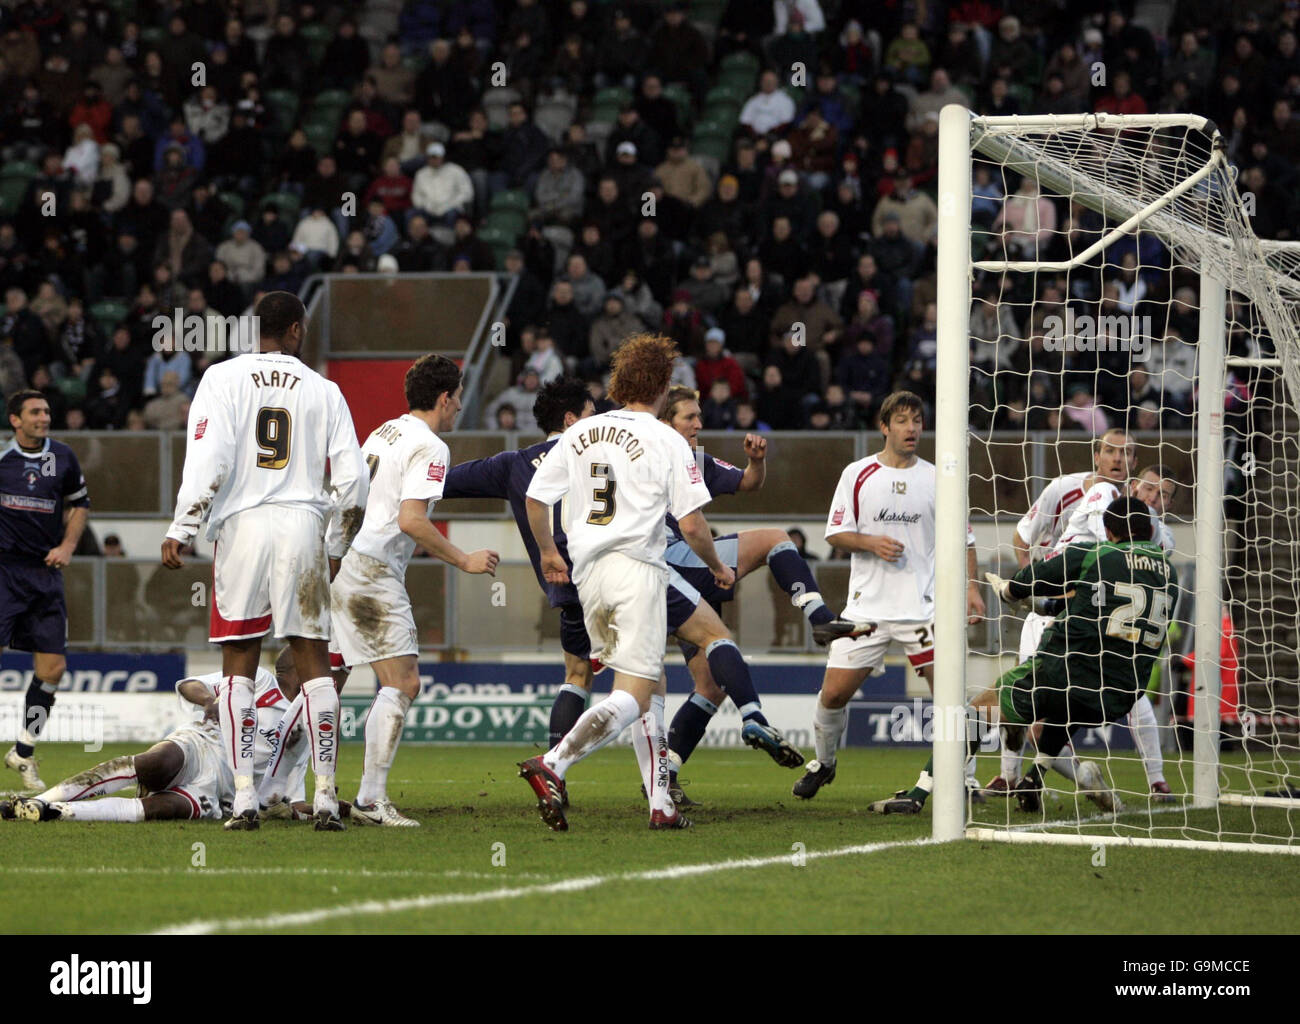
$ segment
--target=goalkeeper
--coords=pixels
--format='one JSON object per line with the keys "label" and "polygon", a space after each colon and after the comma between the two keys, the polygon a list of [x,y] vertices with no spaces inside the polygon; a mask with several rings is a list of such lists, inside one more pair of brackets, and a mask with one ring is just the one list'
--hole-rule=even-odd
{"label": "goalkeeper", "polygon": [[1033,597],[1060,596],[1073,592],[1063,613],[1048,626],[1033,657],[1008,672],[974,702],[978,706],[999,705],[1006,739],[1016,749],[1026,728],[1038,720],[1042,725],[1035,765],[1014,789],[1022,810],[1034,812],[1041,808],[1042,766],[1061,751],[1075,731],[1121,720],[1144,691],[1164,644],[1170,610],[1176,599],[1177,575],[1166,552],[1152,540],[1152,511],[1138,498],[1120,497],[1108,504],[1103,519],[1107,542],[1068,546],[1059,557],[1029,564],[1009,581],[990,573],[986,576],[1003,601],[1017,603]]}

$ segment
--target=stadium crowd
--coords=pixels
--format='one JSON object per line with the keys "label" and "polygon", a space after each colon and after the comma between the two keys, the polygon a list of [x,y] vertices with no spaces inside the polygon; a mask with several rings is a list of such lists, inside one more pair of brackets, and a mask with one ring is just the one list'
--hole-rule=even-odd
{"label": "stadium crowd", "polygon": [[[1179,0],[1157,35],[1132,20],[1134,3],[888,2],[881,0],[612,0],[317,0],[6,0],[0,7],[0,291],[0,384],[5,395],[29,385],[48,395],[56,429],[173,429],[185,425],[189,396],[216,355],[154,350],[157,314],[240,315],[266,290],[298,290],[311,272],[509,271],[519,276],[507,319],[511,385],[488,405],[485,426],[532,428],[530,393],[568,368],[584,374],[599,399],[612,351],[633,332],[667,333],[684,353],[677,382],[699,387],[706,429],[853,429],[871,423],[881,398],[902,386],[933,402],[938,111],[954,101],[986,114],[1177,111],[1210,115],[1258,203],[1253,223],[1260,237],[1289,238],[1296,211],[1300,2]],[[1137,236],[1066,280],[1041,275],[1034,294],[1008,293],[1000,280],[977,280],[972,327],[973,345],[976,421],[984,426],[1085,431],[1187,426],[1195,364],[1195,280],[1183,280],[1158,241]],[[989,249],[1056,257],[1097,237],[1099,218],[992,166],[975,174],[975,222]],[[1069,304],[1079,312],[1149,313],[1157,322],[1150,360],[1138,367],[1125,354],[1055,353],[1043,345],[1042,316]]]}

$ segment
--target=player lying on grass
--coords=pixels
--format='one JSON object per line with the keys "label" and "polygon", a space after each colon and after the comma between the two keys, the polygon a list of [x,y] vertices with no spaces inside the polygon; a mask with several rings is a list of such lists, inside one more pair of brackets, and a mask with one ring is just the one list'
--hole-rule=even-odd
{"label": "player lying on grass", "polygon": [[[1103,481],[1122,484],[1132,473],[1136,465],[1136,447],[1122,428],[1112,428],[1093,441],[1093,471],[1063,474],[1050,481],[1017,525],[1013,540],[1018,567],[1023,568],[1034,560],[1050,556],[1057,550],[1075,509],[1094,485]],[[1033,609],[1027,611],[1020,635],[1018,659],[1021,664],[1033,656],[1043,631],[1063,606],[1061,600],[1045,600],[1036,601]],[[984,792],[990,795],[1007,796],[1019,778],[1023,751],[1003,748],[1000,757],[1000,774],[990,781]]]}
{"label": "player lying on grass", "polygon": [[[543,576],[538,545],[527,522],[526,491],[540,465],[566,429],[590,416],[594,408],[584,382],[574,377],[560,377],[539,390],[533,409],[540,427],[547,432],[547,440],[527,448],[459,464],[450,470],[443,497],[507,499],[538,579],[552,606],[561,609],[561,639],[566,669],[565,682],[552,707],[550,721],[550,745],[557,745],[586,709],[592,685],[593,668],[590,643],[576,586],[572,582],[554,583]],[[714,609],[703,602],[697,589],[670,571],[667,593],[669,631],[687,639],[705,652],[699,660],[713,665],[721,685],[716,700],[730,694],[737,706],[746,708],[755,729],[764,731],[762,748],[780,763],[796,768],[803,758],[762,717],[761,707],[748,667]],[[552,514],[552,533],[557,551],[571,569],[559,503]],[[568,806],[567,786],[561,786],[564,806]]]}
{"label": "player lying on grass", "polygon": [[331,626],[345,665],[371,664],[380,687],[366,717],[364,769],[351,817],[356,822],[391,827],[417,827],[420,823],[400,813],[388,798],[386,784],[411,703],[419,695],[418,634],[405,582],[406,570],[417,544],[431,555],[469,574],[494,574],[500,556],[492,550],[463,552],[439,531],[428,517],[442,493],[451,453],[438,434],[451,430],[461,406],[462,382],[459,368],[447,357],[426,354],[409,367],[403,385],[409,412],[379,426],[361,448],[370,469],[370,484],[363,522],[331,586]]}
{"label": "player lying on grass", "polygon": [[[1174,800],[1164,774],[1158,726],[1151,700],[1144,691],[1135,703],[1127,723],[1141,755],[1150,793],[1160,803]],[[1104,511],[1120,494],[1120,486],[1108,478],[1096,482],[1076,506],[1056,548],[1049,557],[1057,557],[1069,544],[1098,543],[1105,540]],[[1177,482],[1165,466],[1153,465],[1143,469],[1126,487],[1128,495],[1142,501],[1151,511],[1152,535],[1164,550],[1173,553],[1173,538],[1163,518],[1176,493]],[[1100,768],[1091,762],[1078,762],[1071,744],[1067,744],[1061,755],[1050,762],[1051,767],[1072,781],[1079,781],[1083,788],[1091,788],[1100,776]],[[1022,650],[1022,661],[1031,655],[1051,618],[1038,615],[1034,630],[1027,621],[1026,630],[1033,645],[1028,654]],[[1058,612],[1064,607],[1064,598],[1044,602]],[[1032,730],[1025,740],[1027,745],[1034,737]],[[1019,777],[1018,762],[1012,779]],[[1086,778],[1075,778],[1082,771]]]}
{"label": "player lying on grass", "polygon": [[562,779],[568,768],[632,726],[633,744],[650,804],[650,828],[673,829],[690,825],[668,796],[668,751],[661,718],[650,697],[663,695],[663,655],[667,618],[664,516],[676,515],[682,531],[722,587],[734,584],[734,573],[719,557],[701,509],[710,497],[688,444],[657,418],[667,395],[677,348],[666,338],[640,334],[625,342],[615,353],[609,395],[625,408],[592,417],[567,429],[537,470],[527,492],[528,519],[539,548],[544,576],[551,583],[567,582],[570,568],[552,538],[553,505],[567,500],[568,551],[593,650],[614,672],[612,694],[583,713],[562,740],[544,755],[522,762],[520,772],[534,790],[543,820],[554,830],[565,830]]}
{"label": "player lying on grass", "polygon": [[[1035,763],[1014,790],[1021,808],[1032,813],[1041,810],[1042,772],[1048,761],[1061,753],[1075,731],[1121,720],[1141,696],[1164,643],[1170,609],[1176,604],[1178,580],[1167,551],[1152,541],[1154,524],[1150,507],[1134,496],[1116,497],[1102,513],[1106,542],[1070,545],[1059,556],[1026,566],[1009,581],[990,573],[985,576],[1003,601],[1014,603],[1041,596],[1059,596],[1072,592],[1063,614],[1055,618],[1044,633],[1034,657],[1004,674],[995,686],[976,699],[976,706],[999,706],[1005,741],[1017,748],[1021,738],[1016,733],[1040,722]],[[1098,777],[1078,778],[1080,789],[1104,810],[1115,810],[1115,796]]]}
{"label": "player lying on grass", "polygon": [[[906,390],[890,394],[881,405],[878,422],[885,444],[879,453],[851,463],[841,474],[828,517],[825,535],[832,547],[851,551],[850,599],[844,614],[850,621],[878,624],[871,634],[833,641],[814,715],[815,757],[793,789],[793,795],[808,800],[836,777],[836,752],[845,727],[848,703],[870,673],[879,672],[891,643],[900,643],[912,667],[933,690],[933,638],[935,562],[935,466],[917,456],[916,449],[923,426],[923,407],[919,398]],[[984,613],[983,601],[973,578],[967,590],[968,615],[973,623]],[[968,534],[967,575],[975,574],[974,535]],[[928,796],[930,785],[928,765],[915,787]]]}
{"label": "player lying on grass", "polygon": [[[694,683],[694,692],[674,716],[668,733],[675,764],[671,775],[675,800],[692,805],[680,787],[677,769],[687,761],[702,739],[723,698],[730,695],[742,718],[741,739],[748,745],[765,751],[782,767],[796,768],[804,760],[764,718],[757,697],[743,704],[726,684],[719,685],[711,668],[717,648],[700,643],[676,627],[676,617],[670,605],[670,631],[675,632]],[[870,630],[836,616],[824,603],[814,575],[787,533],[779,528],[759,528],[714,538],[719,554],[735,572],[737,583],[764,565],[769,567],[775,580],[808,619],[816,642],[823,646],[835,638],[865,634]],[[698,435],[702,425],[697,391],[676,386],[669,393],[661,419],[688,440],[711,497],[758,490],[766,480],[767,440],[758,434],[746,434],[743,445],[749,462],[743,471],[698,449]],[[736,588],[718,588],[708,570],[679,533],[675,519],[666,518],[670,536],[666,556],[669,565],[706,606],[719,613],[721,604],[734,599]],[[728,634],[712,643],[730,644],[735,653],[729,657],[744,666],[738,650]]]}
{"label": "player lying on grass", "polygon": [[[113,758],[58,783],[36,796],[0,802],[0,817],[40,821],[59,820],[130,822],[157,820],[221,819],[229,810],[234,796],[234,779],[223,753],[221,734],[217,719],[217,700],[224,680],[220,671],[179,681],[176,686],[183,716],[193,719],[142,753]],[[300,689],[288,648],[278,658],[275,676],[259,666],[255,681],[256,736],[255,771],[261,777],[273,755],[273,735],[282,713]],[[310,746],[302,729],[296,729],[283,748],[288,791],[294,794],[293,817],[310,818],[311,806],[301,800]],[[106,796],[137,785],[141,795],[132,799]],[[280,816],[290,817],[290,808],[286,803]]]}

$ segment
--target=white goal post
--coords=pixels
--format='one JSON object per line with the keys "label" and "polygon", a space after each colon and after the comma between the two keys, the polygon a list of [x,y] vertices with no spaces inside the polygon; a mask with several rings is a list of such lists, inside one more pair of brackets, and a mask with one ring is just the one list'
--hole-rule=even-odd
{"label": "white goal post", "polygon": [[[1229,373],[1266,375],[1282,414],[1267,418],[1278,443],[1294,454],[1293,418],[1300,399],[1300,243],[1263,242],[1254,235],[1218,130],[1204,118],[1188,115],[1119,116],[1102,114],[982,118],[955,104],[941,112],[938,190],[936,437],[937,482],[933,837],[940,842],[965,837],[1002,841],[1119,844],[1300,854],[1300,800],[1294,787],[1278,796],[1260,790],[1247,736],[1242,737],[1244,791],[1228,791],[1220,755],[1220,658],[1224,596],[1231,607],[1248,603],[1225,578],[1225,495],[1225,393]],[[966,533],[973,514],[998,522],[1000,537],[1015,526],[1016,516],[997,506],[973,509],[970,501],[972,429],[972,307],[976,274],[1003,282],[1016,275],[1032,275],[1025,311],[1037,316],[1039,273],[1067,280],[1082,267],[1103,266],[1109,248],[1139,232],[1155,237],[1172,254],[1170,269],[1199,279],[1195,407],[1186,411],[1195,428],[1184,447],[1194,479],[1195,517],[1184,536],[1194,537],[1194,591],[1189,595],[1195,640],[1193,747],[1175,809],[1182,815],[1176,828],[1163,828],[1152,806],[1085,828],[1077,822],[1006,823],[986,828],[974,820],[964,777],[969,664],[965,566]],[[972,234],[972,173],[977,159],[1014,179],[1030,178],[1047,198],[1094,213],[1101,223],[1089,244],[1058,246],[1041,259],[1036,241],[1029,251],[976,252],[978,236],[993,237],[987,225]],[[1273,772],[1289,783],[1300,763],[1300,746],[1281,737],[1276,722],[1296,723],[1273,704],[1268,709],[1273,747],[1265,751]],[[1269,571],[1284,573],[1292,594],[1300,594],[1295,543]],[[1271,492],[1248,509],[1260,521],[1280,514]],[[1278,644],[1294,644],[1294,620],[1279,626]],[[1237,551],[1258,534],[1244,526],[1231,538]],[[1231,351],[1232,337],[1265,344],[1242,353]],[[1300,493],[1290,476],[1276,484],[1283,492]],[[1297,682],[1286,668],[1285,687]],[[980,572],[989,567],[981,550]]]}

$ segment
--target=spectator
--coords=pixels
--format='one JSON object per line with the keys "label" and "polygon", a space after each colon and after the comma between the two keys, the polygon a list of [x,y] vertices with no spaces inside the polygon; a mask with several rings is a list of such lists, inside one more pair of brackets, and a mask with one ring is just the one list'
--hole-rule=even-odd
{"label": "spectator", "polygon": [[408,237],[395,248],[391,253],[395,258],[402,273],[426,273],[448,269],[446,251],[431,234],[428,222],[424,216],[418,212],[409,218],[407,226]]}
{"label": "spectator", "polygon": [[320,68],[322,84],[337,88],[352,88],[366,72],[370,61],[369,48],[365,39],[358,34],[356,21],[350,16],[345,16],[340,22],[335,34],[326,47]]}
{"label": "spectator", "polygon": [[612,291],[604,299],[603,308],[592,322],[589,337],[590,369],[603,371],[608,368],[613,353],[632,336],[643,331],[644,327],[638,317],[626,308],[622,294]]}
{"label": "spectator", "polygon": [[231,281],[238,285],[249,286],[257,285],[266,275],[266,251],[252,236],[251,225],[245,220],[239,220],[232,225],[230,238],[217,247],[215,257],[224,265]]}
{"label": "spectator", "polygon": [[827,417],[826,429],[838,431],[849,431],[856,430],[867,422],[860,417],[857,406],[850,401],[843,387],[836,383],[832,383],[827,387],[824,407]]}
{"label": "spectator", "polygon": [[772,272],[780,276],[782,282],[791,281],[798,277],[806,269],[808,261],[807,250],[793,234],[789,216],[781,215],[772,220],[770,237],[759,247],[759,254],[764,265],[771,268]]}
{"label": "spectator", "polygon": [[287,248],[291,237],[289,228],[280,217],[278,207],[273,203],[265,203],[260,212],[260,219],[251,236],[262,248],[265,254],[277,252]]}
{"label": "spectator", "polygon": [[366,114],[362,110],[354,109],[347,116],[344,128],[335,140],[334,151],[336,165],[346,180],[351,191],[361,192],[375,175],[380,161],[381,139],[367,128]]}
{"label": "spectator", "polygon": [[788,141],[792,151],[791,161],[794,168],[805,175],[811,188],[820,192],[827,187],[835,170],[840,143],[838,130],[835,126],[824,119],[819,109],[813,108],[808,111],[796,129],[790,133]]}
{"label": "spectator", "polygon": [[528,355],[523,368],[536,372],[542,385],[547,384],[563,375],[564,369],[563,361],[556,349],[554,340],[546,329],[538,330],[530,328],[524,332],[528,339],[528,345],[524,347]]}
{"label": "spectator", "polygon": [[473,186],[467,173],[460,166],[445,160],[446,150],[441,142],[433,142],[426,148],[427,164],[415,175],[412,192],[412,210],[407,214],[408,224],[414,212],[419,211],[434,221],[452,225],[457,215],[463,212],[471,212],[474,199]]}
{"label": "spectator", "polygon": [[588,343],[590,330],[589,322],[575,306],[573,285],[565,278],[559,278],[552,287],[550,307],[548,313],[546,326],[558,350],[567,361],[585,359],[589,353]]}
{"label": "spectator", "polygon": [[690,292],[683,288],[678,288],[671,294],[671,302],[663,316],[662,333],[675,341],[680,351],[686,356],[696,356],[703,350],[703,339],[706,328],[703,315],[691,305]]}
{"label": "spectator", "polygon": [[111,369],[105,367],[100,371],[97,381],[97,392],[85,405],[86,424],[91,429],[119,429],[123,426],[129,407],[129,403],[123,393],[121,383]]}
{"label": "spectator", "polygon": [[661,181],[666,192],[693,207],[699,207],[709,200],[712,190],[708,175],[700,163],[688,155],[687,142],[682,136],[672,137],[669,145],[667,159],[656,168],[656,176]]}
{"label": "spectator", "polygon": [[651,32],[649,65],[658,69],[665,81],[672,83],[683,83],[689,85],[697,100],[702,100],[707,80],[705,70],[709,62],[708,44],[699,31],[686,20],[687,4],[679,0],[674,0],[668,6],[663,21]]}
{"label": "spectator", "polygon": [[736,412],[734,429],[743,432],[764,432],[772,430],[770,425],[757,419],[754,404],[749,401],[738,401],[736,405]]}
{"label": "spectator", "polygon": [[662,306],[655,300],[648,285],[641,280],[636,270],[628,269],[624,273],[619,285],[614,291],[623,298],[626,309],[637,317],[640,322],[640,329],[654,329],[661,323],[663,312]]}
{"label": "spectator", "polygon": [[659,140],[666,141],[680,136],[681,132],[678,120],[678,112],[676,104],[664,95],[662,82],[659,76],[653,73],[645,76],[642,81],[640,91],[634,104],[639,117],[655,134]]}
{"label": "spectator", "polygon": [[[796,391],[800,399],[816,397],[821,394],[827,381],[823,376],[823,367],[809,350],[807,345],[800,343],[793,331],[787,331],[782,336],[779,344],[772,349],[768,358],[768,363],[780,370],[784,385]],[[793,415],[794,430],[802,425],[803,414],[800,410]],[[760,402],[759,414],[773,424],[774,429],[779,429],[771,418],[765,414]]]}
{"label": "spectator", "polygon": [[514,406],[508,403],[502,403],[496,407],[495,413],[496,421],[496,429],[507,431],[517,430],[517,414]]}
{"label": "spectator", "polygon": [[635,28],[631,19],[623,8],[616,8],[612,22],[612,31],[603,39],[596,58],[598,71],[596,77],[596,86],[621,85],[629,89],[648,64],[649,44],[645,37]]}
{"label": "spectator", "polygon": [[761,137],[784,128],[794,121],[796,110],[793,100],[779,88],[779,80],[775,71],[765,70],[760,76],[759,91],[748,99],[742,108],[739,118],[739,123],[756,136]]}
{"label": "spectator", "polygon": [[[373,79],[378,94],[385,102],[399,107],[410,103],[416,92],[416,77],[414,72],[403,65],[401,49],[396,43],[390,42],[381,49],[379,64],[373,64],[367,69],[366,77]],[[445,52],[442,59],[445,64],[450,48],[444,41]],[[436,116],[431,116],[429,120],[437,120]]]}
{"label": "spectator", "polygon": [[[204,293],[213,309],[223,317],[237,316],[247,305],[246,298],[237,284],[230,279],[227,265],[219,255],[209,264],[207,280],[204,286]],[[263,254],[263,265],[266,258]]]}
{"label": "spectator", "polygon": [[993,231],[1001,230],[1004,246],[1013,258],[1033,259],[1038,257],[1038,252],[1050,242],[1057,225],[1055,205],[1048,198],[1041,196],[1037,181],[1029,175],[1022,178],[1016,193],[1007,199],[992,226]]}
{"label": "spectator", "polygon": [[1104,412],[1097,405],[1090,388],[1085,385],[1077,385],[1071,388],[1067,405],[1063,409],[1062,426],[1073,426],[1088,432],[1093,437],[1101,437],[1109,428],[1109,422]]}
{"label": "spectator", "polygon": [[919,86],[924,82],[930,66],[931,56],[927,44],[920,38],[919,29],[916,24],[910,23],[901,26],[900,35],[891,41],[884,54],[884,66],[888,71],[914,86]]}
{"label": "spectator", "polygon": [[146,425],[150,430],[174,430],[185,429],[190,402],[182,390],[176,374],[170,371],[162,375],[158,396],[147,403],[143,411]]}
{"label": "spectator", "polygon": [[708,395],[701,407],[702,428],[709,430],[729,430],[735,428],[736,402],[727,378],[717,376],[707,390]]}
{"label": "spectator", "polygon": [[[802,401],[803,396],[798,390],[788,387],[785,383],[781,369],[776,365],[769,364],[763,371],[762,388],[754,408],[757,418],[765,424],[767,429],[778,430],[798,429],[803,426]],[[743,429],[742,419],[737,409],[737,427]]]}
{"label": "spectator", "polygon": [[579,253],[572,253],[566,262],[567,278],[573,293],[575,306],[584,318],[590,319],[598,314],[604,301],[606,289],[603,281],[589,270],[584,256]]}
{"label": "spectator", "polygon": [[312,271],[323,268],[328,269],[339,250],[339,232],[322,207],[314,206],[298,224],[293,235],[291,245],[301,246]]}
{"label": "spectator", "polygon": [[923,245],[929,242],[936,232],[938,212],[934,202],[928,195],[913,188],[911,177],[904,171],[896,176],[892,194],[882,197],[877,204],[872,220],[872,233],[878,236],[884,233],[885,221],[892,215],[897,222],[903,236],[915,244]]}
{"label": "spectator", "polygon": [[613,249],[608,242],[602,239],[599,225],[593,222],[585,222],[582,226],[580,238],[571,252],[582,256],[592,273],[606,284],[615,280],[617,260]]}
{"label": "spectator", "polygon": [[821,353],[823,349],[833,346],[838,342],[844,324],[835,311],[817,296],[815,280],[810,276],[803,276],[794,283],[791,300],[778,308],[773,317],[771,332],[773,343],[777,343],[782,335],[793,329],[797,330],[800,344],[813,352]]}
{"label": "spectator", "polygon": [[726,286],[714,279],[712,259],[706,255],[701,255],[693,262],[689,278],[680,285],[681,290],[687,293],[690,305],[712,320],[726,303],[728,295]]}
{"label": "spectator", "polygon": [[853,246],[841,230],[839,215],[832,210],[824,210],[817,217],[815,233],[810,254],[810,268],[824,284],[836,284],[846,282],[853,271],[855,262]]}
{"label": "spectator", "polygon": [[508,388],[489,404],[484,420],[484,427],[488,429],[497,429],[496,413],[498,408],[508,405],[516,410],[516,429],[530,433],[537,433],[539,428],[532,409],[541,383],[538,373],[532,369],[525,369],[516,383],[512,387]]}
{"label": "spectator", "polygon": [[714,327],[708,330],[705,335],[705,350],[694,366],[697,381],[701,390],[708,391],[715,380],[722,379],[729,384],[729,395],[739,399],[748,398],[748,389],[745,375],[740,365],[725,348],[726,335],[722,329]]}
{"label": "spectator", "polygon": [[19,287],[10,287],[5,294],[6,312],[0,323],[0,338],[12,343],[14,353],[22,364],[24,377],[30,379],[36,367],[49,361],[49,343],[45,328],[39,317],[29,307],[26,293]]}
{"label": "spectator", "polygon": [[754,297],[748,287],[741,285],[733,292],[732,303],[721,312],[718,318],[719,325],[724,334],[731,356],[746,372],[757,374],[762,354],[766,350],[768,343],[769,321],[756,305]]}
{"label": "spectator", "polygon": [[582,214],[585,185],[581,173],[570,165],[565,151],[557,147],[552,149],[547,157],[547,166],[539,175],[534,192],[534,200],[545,223],[571,226]]}

